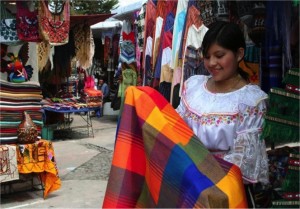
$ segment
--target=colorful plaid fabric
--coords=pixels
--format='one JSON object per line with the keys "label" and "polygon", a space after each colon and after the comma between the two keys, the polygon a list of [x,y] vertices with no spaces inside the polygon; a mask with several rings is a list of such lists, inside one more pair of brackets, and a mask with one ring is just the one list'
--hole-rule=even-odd
{"label": "colorful plaid fabric", "polygon": [[247,207],[245,193],[240,170],[237,166],[214,157],[209,152],[173,108],[158,91],[149,87],[139,87],[131,86],[127,88],[124,105],[116,137],[116,141],[111,170],[103,204],[103,208],[127,208],[142,207],[195,208],[203,207],[212,208],[236,208]]}

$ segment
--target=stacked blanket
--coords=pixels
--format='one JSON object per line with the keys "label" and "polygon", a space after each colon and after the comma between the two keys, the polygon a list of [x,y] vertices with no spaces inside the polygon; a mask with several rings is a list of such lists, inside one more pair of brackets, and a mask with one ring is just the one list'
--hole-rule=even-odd
{"label": "stacked blanket", "polygon": [[116,137],[116,142],[108,184],[103,204],[103,208],[132,208],[137,207],[150,208],[154,207],[163,208],[198,208],[202,207],[209,208],[240,208],[247,207],[247,203],[240,169],[236,166],[221,159],[215,158],[205,147],[162,95],[151,87],[136,87],[132,86],[127,88],[126,93],[124,107],[120,119]]}
{"label": "stacked blanket", "polygon": [[41,88],[38,82],[32,82],[30,81],[22,83],[14,83],[0,80],[0,140],[1,144],[11,144],[16,143],[17,139],[17,130],[19,125],[23,119],[23,112],[27,111],[33,121],[36,125],[40,134],[41,132],[43,122],[41,106],[42,94]]}

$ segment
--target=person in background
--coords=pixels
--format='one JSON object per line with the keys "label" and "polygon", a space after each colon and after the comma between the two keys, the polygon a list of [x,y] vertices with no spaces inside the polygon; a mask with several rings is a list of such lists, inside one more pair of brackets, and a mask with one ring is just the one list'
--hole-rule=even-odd
{"label": "person in background", "polygon": [[[110,99],[109,97],[110,95],[109,87],[107,83],[105,81],[103,77],[100,77],[98,83],[98,90],[101,90],[103,96],[102,97],[102,109],[103,110],[96,111],[96,116],[98,117],[102,116],[103,112],[104,102],[105,103],[111,100]],[[99,111],[103,111],[101,112]]]}
{"label": "person in background", "polygon": [[104,103],[109,101],[109,87],[107,83],[105,81],[103,77],[100,77],[99,79],[98,86],[98,90],[102,90],[101,91],[103,95],[103,105]]}
{"label": "person in background", "polygon": [[259,86],[250,84],[247,73],[239,67],[239,63],[243,60],[245,51],[245,44],[244,35],[237,24],[219,21],[217,21],[210,27],[203,40],[202,47],[202,51],[204,59],[204,64],[210,75],[196,75],[191,77],[184,83],[180,103],[176,110],[202,142],[210,151],[214,156],[222,158],[227,161],[237,165],[241,170],[245,186],[249,207],[255,207],[252,192],[253,187],[256,183],[267,184],[269,180],[268,177],[268,165],[265,142],[261,137],[266,109],[267,94],[261,90]]}

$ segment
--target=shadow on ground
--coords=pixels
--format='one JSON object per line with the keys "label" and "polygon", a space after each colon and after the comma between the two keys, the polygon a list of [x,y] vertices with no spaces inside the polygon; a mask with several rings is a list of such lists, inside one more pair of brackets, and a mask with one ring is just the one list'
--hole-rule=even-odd
{"label": "shadow on ground", "polygon": [[88,161],[62,177],[62,180],[108,180],[108,178],[111,166],[112,157],[113,151],[105,149],[106,148],[99,147],[89,144],[85,144],[86,147],[90,149],[95,149],[101,153],[98,154]]}

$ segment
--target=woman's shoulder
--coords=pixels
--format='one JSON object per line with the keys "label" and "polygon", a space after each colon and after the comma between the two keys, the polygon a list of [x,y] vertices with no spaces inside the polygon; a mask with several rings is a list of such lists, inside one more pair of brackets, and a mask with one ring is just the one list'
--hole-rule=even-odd
{"label": "woman's shoulder", "polygon": [[186,80],[185,84],[185,88],[191,88],[195,86],[199,86],[197,85],[202,84],[208,80],[209,76],[201,75],[195,75],[193,76],[192,76]]}
{"label": "woman's shoulder", "polygon": [[240,91],[240,97],[242,101],[242,103],[247,104],[245,105],[255,106],[262,101],[266,101],[264,100],[268,99],[268,94],[263,91],[258,85],[253,84],[249,84],[242,88],[242,91]]}

